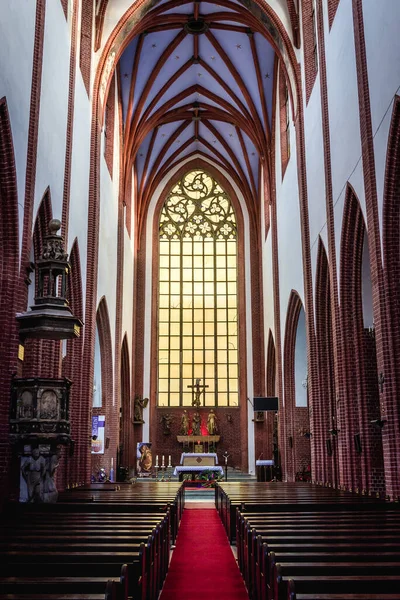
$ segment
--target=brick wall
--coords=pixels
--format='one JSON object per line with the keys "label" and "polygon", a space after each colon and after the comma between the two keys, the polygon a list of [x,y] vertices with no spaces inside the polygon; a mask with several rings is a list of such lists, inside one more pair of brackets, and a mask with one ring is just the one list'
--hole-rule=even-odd
{"label": "brick wall", "polygon": [[[275,414],[272,412],[260,413],[264,416],[262,421],[257,421],[257,414],[255,413],[254,431],[255,443],[255,453],[256,461],[260,456],[264,459],[272,459],[274,450],[274,422]],[[276,396],[276,391],[275,385],[276,381],[276,362],[275,347],[272,332],[269,331],[267,351],[266,386],[266,392],[267,396]]]}
{"label": "brick wall", "polygon": [[104,454],[91,454],[91,474],[96,475],[101,467],[104,467],[108,476],[110,473],[112,458],[115,476],[117,466],[116,461],[119,436],[119,411],[113,401],[114,396],[113,385],[113,365],[109,359],[112,355],[112,341],[107,304],[104,296],[99,304],[96,321],[99,335],[101,360],[102,408],[92,408],[91,399],[89,411],[90,417],[89,421],[91,426],[91,415],[105,415],[105,445]]}
{"label": "brick wall", "polygon": [[[151,437],[153,457],[153,461],[155,461],[155,455],[159,455],[161,465],[161,455],[171,455],[173,465],[178,465],[183,448],[182,444],[178,443],[176,437],[179,433],[183,408],[171,408],[167,409],[163,408],[155,408],[156,417],[155,422],[155,431],[151,431]],[[217,446],[217,451],[219,458],[219,464],[223,464],[222,454],[226,451],[230,454],[228,465],[238,469],[242,469],[242,447],[247,437],[247,431],[244,431],[240,423],[240,410],[236,407],[229,408],[213,408],[217,418],[218,431],[221,439]],[[168,436],[163,434],[164,429],[161,420],[164,413],[168,413],[172,415],[171,433]],[[206,426],[209,408],[200,408],[201,423]],[[195,412],[193,408],[187,408],[191,423],[193,413]],[[136,441],[148,441],[139,439]]]}
{"label": "brick wall", "polygon": [[340,0],[328,0],[328,13],[329,25],[331,28]]}
{"label": "brick wall", "polygon": [[68,12],[68,4],[69,0],[61,0],[61,4],[66,18],[67,18]]}
{"label": "brick wall", "polygon": [[280,64],[279,73],[279,108],[280,130],[281,160],[282,179],[283,179],[289,159],[290,155],[289,126],[289,108],[288,103],[289,93],[284,71]]}
{"label": "brick wall", "polygon": [[135,465],[135,454],[133,434],[133,403],[131,399],[130,370],[130,364],[127,337],[125,336],[123,340],[121,352],[121,382],[120,386],[121,394],[121,426],[119,444],[119,463],[121,466],[128,467],[130,474]]}
{"label": "brick wall", "polygon": [[81,29],[80,52],[80,67],[85,87],[89,96],[90,94],[91,63],[92,51],[93,25],[94,15],[94,0],[85,0],[82,4]]}
{"label": "brick wall", "polygon": [[6,100],[3,96],[0,100],[0,326],[2,333],[0,340],[0,411],[0,506],[9,493],[12,483],[10,478],[12,460],[11,449],[8,441],[9,425],[9,408],[11,374],[16,371],[18,342],[17,325],[15,318],[17,310],[17,295],[19,283],[18,268],[19,243],[18,238],[18,201],[16,172],[12,134]]}
{"label": "brick wall", "polygon": [[[85,429],[82,425],[82,405],[81,384],[82,368],[83,330],[81,334],[79,338],[67,341],[66,355],[63,361],[63,376],[67,377],[73,382],[70,393],[70,408],[71,436],[74,441],[73,456],[61,463],[57,473],[57,481],[58,489],[86,481],[82,465],[81,457],[87,452],[88,444],[88,437],[85,433]],[[72,313],[77,317],[83,319],[83,306],[81,272],[79,248],[77,240],[74,241],[69,258],[71,266],[68,279],[68,297]]]}
{"label": "brick wall", "polygon": [[303,0],[302,5],[302,15],[303,47],[304,57],[305,79],[306,102],[307,104],[311,94],[318,70],[318,61],[316,45],[316,25],[315,0]]}
{"label": "brick wall", "polygon": [[104,154],[107,166],[111,177],[113,177],[114,146],[115,111],[115,74],[112,78],[106,103],[105,118],[105,135]]}
{"label": "brick wall", "polygon": [[[317,266],[316,289],[316,329],[318,372],[318,389],[313,406],[314,467],[313,480],[324,484],[328,483],[334,486],[338,485],[338,462],[336,435],[328,432],[337,427],[336,398],[334,372],[334,354],[331,309],[331,293],[328,261],[324,247],[320,239]],[[326,441],[329,440],[332,453],[330,457]]]}

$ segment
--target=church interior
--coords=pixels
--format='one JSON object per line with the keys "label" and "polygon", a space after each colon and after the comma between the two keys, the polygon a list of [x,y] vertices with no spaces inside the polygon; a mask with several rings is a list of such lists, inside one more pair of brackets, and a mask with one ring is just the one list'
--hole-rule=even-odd
{"label": "church interior", "polygon": [[[0,10],[0,499],[5,554],[14,549],[19,557],[0,573],[6,592],[16,598],[54,600],[61,597],[117,600],[161,600],[375,598],[400,599],[400,320],[400,2],[389,0],[7,0]],[[296,537],[320,528],[332,532],[338,526],[355,532],[342,559],[321,548],[306,561]],[[282,518],[293,528],[293,562],[266,536],[267,525],[283,537]],[[191,550],[202,571],[219,568],[227,593],[187,564]],[[325,565],[335,560],[347,561],[341,585]],[[371,566],[381,551],[374,530],[379,521],[387,552],[374,571]],[[52,579],[39,570],[46,565],[46,553],[56,553]],[[128,526],[133,534],[134,558],[123,544]],[[82,564],[69,579],[61,562]],[[37,543],[37,560],[29,556],[27,545]],[[91,560],[71,556],[86,547]],[[109,557],[100,559],[93,534]],[[20,560],[27,580],[16,581]]]}

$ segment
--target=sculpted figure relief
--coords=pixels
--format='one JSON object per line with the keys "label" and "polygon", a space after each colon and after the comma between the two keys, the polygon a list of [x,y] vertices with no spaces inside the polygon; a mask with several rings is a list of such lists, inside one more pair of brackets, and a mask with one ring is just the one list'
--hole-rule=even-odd
{"label": "sculpted figure relief", "polygon": [[44,485],[44,501],[50,503],[55,503],[58,498],[58,491],[55,482],[55,478],[56,472],[59,466],[61,454],[61,449],[58,447],[57,451],[48,458],[48,466],[47,470],[45,474]]}
{"label": "sculpted figure relief", "polygon": [[31,455],[26,460],[21,468],[22,474],[27,484],[28,498],[28,503],[39,503],[44,501],[43,491],[43,487],[46,470],[46,462],[43,456],[42,457],[38,448],[34,448]]}
{"label": "sculpted figure relief", "polygon": [[168,436],[171,432],[172,416],[170,413],[165,413],[161,416],[160,423],[163,424],[163,434]]}
{"label": "sculpted figure relief", "polygon": [[147,406],[149,399],[147,398],[141,398],[140,396],[136,396],[134,402],[134,422],[143,423],[143,411]]}
{"label": "sculpted figure relief", "polygon": [[207,420],[207,427],[209,435],[214,435],[218,432],[217,421],[217,417],[213,409],[211,409]]}
{"label": "sculpted figure relief", "polygon": [[189,429],[190,428],[189,423],[189,417],[187,411],[188,410],[184,410],[181,418],[181,422],[180,435],[188,435]]}
{"label": "sculpted figure relief", "polygon": [[199,413],[195,412],[193,416],[192,423],[192,435],[196,436],[197,435],[199,436],[201,432],[201,418]]}

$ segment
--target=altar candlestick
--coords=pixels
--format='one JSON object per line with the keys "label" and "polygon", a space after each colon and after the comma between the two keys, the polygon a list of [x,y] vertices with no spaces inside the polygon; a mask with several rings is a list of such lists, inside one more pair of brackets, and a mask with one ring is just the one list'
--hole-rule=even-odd
{"label": "altar candlestick", "polygon": [[169,458],[168,467],[171,467],[172,466],[171,461],[171,455],[169,455]]}
{"label": "altar candlestick", "polygon": [[158,467],[159,465],[159,457],[160,456],[156,455],[156,465],[154,465]]}
{"label": "altar candlestick", "polygon": [[162,466],[165,466],[165,458],[163,454],[162,457]]}

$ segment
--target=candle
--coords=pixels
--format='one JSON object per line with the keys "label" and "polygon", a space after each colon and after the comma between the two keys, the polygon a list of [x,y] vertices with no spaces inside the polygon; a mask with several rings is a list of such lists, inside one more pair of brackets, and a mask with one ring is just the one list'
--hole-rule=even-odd
{"label": "candle", "polygon": [[165,458],[163,454],[162,457],[162,466],[165,466]]}
{"label": "candle", "polygon": [[156,455],[156,465],[154,465],[158,467],[159,465],[159,457],[160,456]]}
{"label": "candle", "polygon": [[169,458],[168,467],[171,467],[172,466],[171,461],[171,455],[169,455]]}

